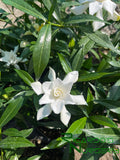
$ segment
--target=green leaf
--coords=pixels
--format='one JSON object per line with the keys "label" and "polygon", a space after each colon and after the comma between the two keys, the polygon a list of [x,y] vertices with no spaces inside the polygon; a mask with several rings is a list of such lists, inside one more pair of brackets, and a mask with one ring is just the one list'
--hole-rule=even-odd
{"label": "green leaf", "polygon": [[100,63],[97,69],[97,72],[100,72],[106,69],[108,66],[109,65],[107,61],[103,58]]}
{"label": "green leaf", "polygon": [[79,15],[73,16],[69,18],[65,21],[65,24],[74,24],[86,22],[93,21],[98,21],[107,23],[109,22],[106,22],[96,17],[95,16],[82,14],[83,15]]}
{"label": "green leaf", "polygon": [[62,66],[65,72],[68,73],[72,71],[66,60],[63,55],[58,53],[59,58]]}
{"label": "green leaf", "polygon": [[[60,16],[59,9],[57,5],[57,2],[55,8],[55,9],[53,13],[54,18],[59,22],[61,22]],[[52,6],[52,2],[49,0],[42,0],[47,9],[50,11],[50,10]]]}
{"label": "green leaf", "polygon": [[96,129],[83,129],[83,132],[87,133],[87,134],[96,138],[100,141],[105,143],[116,144],[120,144],[120,128],[115,129],[117,128],[98,128]]}
{"label": "green leaf", "polygon": [[12,101],[7,107],[2,115],[0,119],[0,128],[1,128],[6,124],[17,114],[21,107],[23,103],[23,99],[24,100],[22,96],[19,96],[19,97],[13,100]]}
{"label": "green leaf", "polygon": [[40,158],[41,158],[43,154],[39,155],[35,155],[27,159],[28,160],[40,160]]}
{"label": "green leaf", "polygon": [[51,141],[48,145],[42,148],[41,150],[53,149],[58,148],[64,146],[67,142],[60,137],[56,139]]}
{"label": "green leaf", "polygon": [[76,5],[80,5],[80,3],[78,2],[72,1],[68,1],[70,2],[63,2],[62,4],[62,8],[64,8]]}
{"label": "green leaf", "polygon": [[33,129],[32,128],[30,129],[22,130],[20,131],[14,128],[10,128],[6,130],[2,133],[5,135],[15,137],[22,137],[26,138],[27,137],[32,133]]}
{"label": "green leaf", "polygon": [[[101,157],[107,152],[109,151],[108,144],[104,143],[105,144],[101,143],[88,143],[86,150],[84,151],[80,160],[99,160],[100,158]],[[95,140],[97,141],[96,138]]]}
{"label": "green leaf", "polygon": [[108,108],[109,110],[118,114],[120,114],[120,101],[106,100],[102,99],[104,100],[98,100],[94,101]]}
{"label": "green leaf", "polygon": [[82,66],[84,58],[84,54],[83,49],[82,47],[77,53],[74,58],[72,63],[72,67],[74,71],[75,70],[79,71]]}
{"label": "green leaf", "polygon": [[70,133],[74,135],[78,134],[79,136],[82,132],[81,128],[82,130],[84,128],[86,123],[87,117],[82,117],[84,118],[80,118],[80,119],[73,122],[71,126],[70,126],[66,132],[66,133]]}
{"label": "green leaf", "polygon": [[113,85],[110,89],[108,93],[108,98],[109,100],[113,100],[116,101],[120,99],[120,86]]}
{"label": "green leaf", "polygon": [[90,116],[90,119],[94,122],[101,125],[107,126],[113,128],[117,128],[117,125],[109,118],[104,116],[98,115],[94,115],[96,116]]}
{"label": "green leaf", "polygon": [[50,54],[51,44],[51,26],[52,25],[48,24],[44,26],[43,26],[39,33],[39,34],[35,47],[34,45],[33,58],[33,63],[35,75],[37,80],[38,80],[46,67],[49,61]]}
{"label": "green leaf", "polygon": [[0,142],[0,148],[5,149],[12,149],[24,147],[35,147],[35,145],[33,143],[26,139],[22,137],[8,137],[6,138],[1,141]]}
{"label": "green leaf", "polygon": [[5,4],[13,6],[18,9],[26,13],[35,17],[44,20],[42,21],[46,21],[46,18],[39,12],[34,8],[27,3],[26,1],[22,0],[2,0]]}
{"label": "green leaf", "polygon": [[110,39],[107,35],[103,34],[102,33],[97,31],[96,33],[85,33],[90,39],[98,44],[103,47],[108,48],[117,53],[120,54],[120,51],[115,48],[112,43]]}
{"label": "green leaf", "polygon": [[16,70],[15,68],[15,70],[17,73],[23,80],[27,85],[31,86],[31,83],[34,82],[33,78],[29,75],[30,74],[23,70]]}
{"label": "green leaf", "polygon": [[89,73],[84,75],[80,75],[80,78],[78,80],[79,82],[86,81],[95,80],[100,78],[111,73],[107,72],[109,73],[105,72],[99,72],[101,73],[94,72],[96,73]]}

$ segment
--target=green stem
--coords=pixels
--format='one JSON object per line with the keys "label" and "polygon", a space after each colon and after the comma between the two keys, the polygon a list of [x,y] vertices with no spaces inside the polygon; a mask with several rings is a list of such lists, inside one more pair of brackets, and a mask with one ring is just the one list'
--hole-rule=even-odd
{"label": "green stem", "polygon": [[64,25],[52,23],[48,21],[47,23],[52,25],[55,26],[60,27],[64,27]]}
{"label": "green stem", "polygon": [[[2,129],[0,127],[0,142],[2,139]],[[1,160],[5,160],[3,158],[3,150],[1,148]]]}

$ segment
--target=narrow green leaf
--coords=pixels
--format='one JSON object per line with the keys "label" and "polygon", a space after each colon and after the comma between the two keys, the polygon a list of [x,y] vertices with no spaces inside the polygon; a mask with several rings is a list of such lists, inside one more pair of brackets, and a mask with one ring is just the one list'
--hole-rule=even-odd
{"label": "narrow green leaf", "polygon": [[21,96],[17,98],[12,101],[7,107],[2,115],[0,119],[0,128],[1,128],[11,120],[17,113],[20,109],[22,105],[23,101],[23,97]]}
{"label": "narrow green leaf", "polygon": [[13,6],[18,9],[26,13],[35,17],[44,20],[42,21],[46,21],[46,18],[39,12],[34,8],[27,3],[26,1],[22,0],[2,0],[5,4]]}
{"label": "narrow green leaf", "polygon": [[27,137],[32,133],[33,129],[32,128],[30,129],[22,130],[20,131],[14,128],[10,128],[6,130],[2,133],[5,135],[13,137],[22,137],[26,138]]}
{"label": "narrow green leaf", "polygon": [[110,89],[108,93],[108,96],[107,96],[109,100],[113,100],[116,101],[120,99],[120,86],[113,85]]}
{"label": "narrow green leaf", "polygon": [[15,68],[15,70],[17,73],[23,80],[27,85],[31,86],[31,83],[34,82],[33,78],[29,75],[30,74],[23,70],[16,70]]}
{"label": "narrow green leaf", "polygon": [[111,73],[107,72],[109,73],[105,72],[96,73],[98,72],[95,73],[89,73],[84,75],[80,75],[80,78],[78,80],[79,82],[86,81],[95,80],[100,78]]}
{"label": "narrow green leaf", "polygon": [[84,58],[84,54],[83,49],[82,47],[77,53],[74,58],[72,63],[72,67],[74,71],[75,70],[79,71],[82,66]]}
{"label": "narrow green leaf", "polygon": [[106,100],[98,100],[94,101],[108,108],[109,110],[118,114],[120,114],[120,101]]}
{"label": "narrow green leaf", "polygon": [[67,142],[60,137],[56,139],[51,141],[48,145],[42,148],[41,150],[53,149],[58,148],[64,146]]}
{"label": "narrow green leaf", "polygon": [[97,72],[100,72],[106,69],[108,65],[108,62],[103,58],[100,63],[97,69]]}
{"label": "narrow green leaf", "polygon": [[22,137],[8,137],[6,138],[1,141],[0,142],[0,148],[5,149],[12,149],[24,147],[35,147],[35,145],[33,143],[26,139]]}
{"label": "narrow green leaf", "polygon": [[73,16],[69,18],[65,21],[65,24],[74,24],[86,22],[93,21],[98,21],[107,23],[109,22],[106,22],[96,17],[95,16],[82,14],[82,15]]}
{"label": "narrow green leaf", "polygon": [[37,80],[38,80],[46,67],[49,61],[50,54],[51,44],[51,26],[52,25],[48,24],[44,26],[43,26],[39,33],[39,34],[35,47],[34,45],[33,58],[33,63],[35,75]]}
{"label": "narrow green leaf", "polygon": [[68,73],[72,71],[66,60],[63,55],[58,53],[59,58],[62,66],[65,72]]}
{"label": "narrow green leaf", "polygon": [[[56,5],[55,9],[53,13],[54,18],[59,22],[61,22],[59,10],[58,6]],[[52,2],[49,0],[42,0],[47,9],[50,11],[50,10],[52,6]]]}
{"label": "narrow green leaf", "polygon": [[90,119],[94,122],[101,125],[107,126],[113,128],[117,128],[117,125],[109,118],[104,116],[98,115],[94,115],[96,116],[90,116]]}
{"label": "narrow green leaf", "polygon": [[120,51],[115,48],[112,43],[110,39],[107,35],[100,33],[102,32],[97,32],[95,33],[85,33],[90,39],[98,44],[103,47],[108,48],[117,53],[120,54]]}
{"label": "narrow green leaf", "polygon": [[40,160],[40,158],[41,158],[43,154],[39,155],[35,155],[27,159],[28,160]]}
{"label": "narrow green leaf", "polygon": [[96,138],[100,141],[105,143],[116,144],[120,144],[120,128],[98,128],[96,129],[83,129],[83,132],[87,133],[87,134]]}

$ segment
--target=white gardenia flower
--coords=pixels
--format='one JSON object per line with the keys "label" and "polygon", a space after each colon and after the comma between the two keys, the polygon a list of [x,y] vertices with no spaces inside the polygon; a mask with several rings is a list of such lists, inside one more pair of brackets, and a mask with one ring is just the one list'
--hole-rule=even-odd
{"label": "white gardenia flower", "polygon": [[0,48],[0,52],[2,56],[2,58],[0,58],[1,63],[2,62],[6,62],[6,66],[10,67],[8,66],[13,65],[16,69],[20,69],[19,65],[16,63],[22,62],[26,62],[27,60],[28,59],[23,59],[19,57],[18,58],[16,54],[18,50],[18,46],[16,46],[13,51],[12,49],[10,52],[6,51],[4,51],[1,49]]}
{"label": "white gardenia flower", "polygon": [[[103,9],[104,9],[112,16],[113,16],[115,9],[117,5],[113,2],[110,0],[79,0],[80,4],[80,6],[76,6],[71,8],[71,10],[74,14],[78,15],[83,13],[88,7],[89,9],[89,14],[92,15],[96,14],[96,18],[97,17],[102,20],[103,20],[102,8]],[[104,22],[94,21],[93,24],[94,31],[98,30],[99,29],[105,25],[105,23]]]}
{"label": "white gardenia flower", "polygon": [[39,104],[44,106],[38,110],[37,115],[37,120],[41,120],[41,119],[50,115],[52,111],[56,114],[60,114],[60,118],[63,123],[67,126],[70,119],[71,115],[67,110],[65,106],[65,105],[69,104],[76,105],[87,105],[87,104],[83,96],[84,95],[71,95],[70,93],[73,83],[75,83],[78,79],[78,73],[79,72],[75,71],[68,73],[64,79],[64,80],[57,78],[56,77],[55,71],[51,68],[50,69],[48,77],[51,81],[45,82],[42,84],[39,82],[35,82],[31,83],[31,85],[33,89],[38,95],[43,93],[44,94],[40,100],[39,99]]}

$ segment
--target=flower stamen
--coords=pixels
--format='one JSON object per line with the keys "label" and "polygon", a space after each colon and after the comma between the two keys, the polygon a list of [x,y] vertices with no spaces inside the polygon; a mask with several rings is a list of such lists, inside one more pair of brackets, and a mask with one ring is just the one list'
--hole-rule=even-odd
{"label": "flower stamen", "polygon": [[57,87],[55,88],[53,93],[55,98],[58,98],[63,97],[63,90],[60,88]]}

